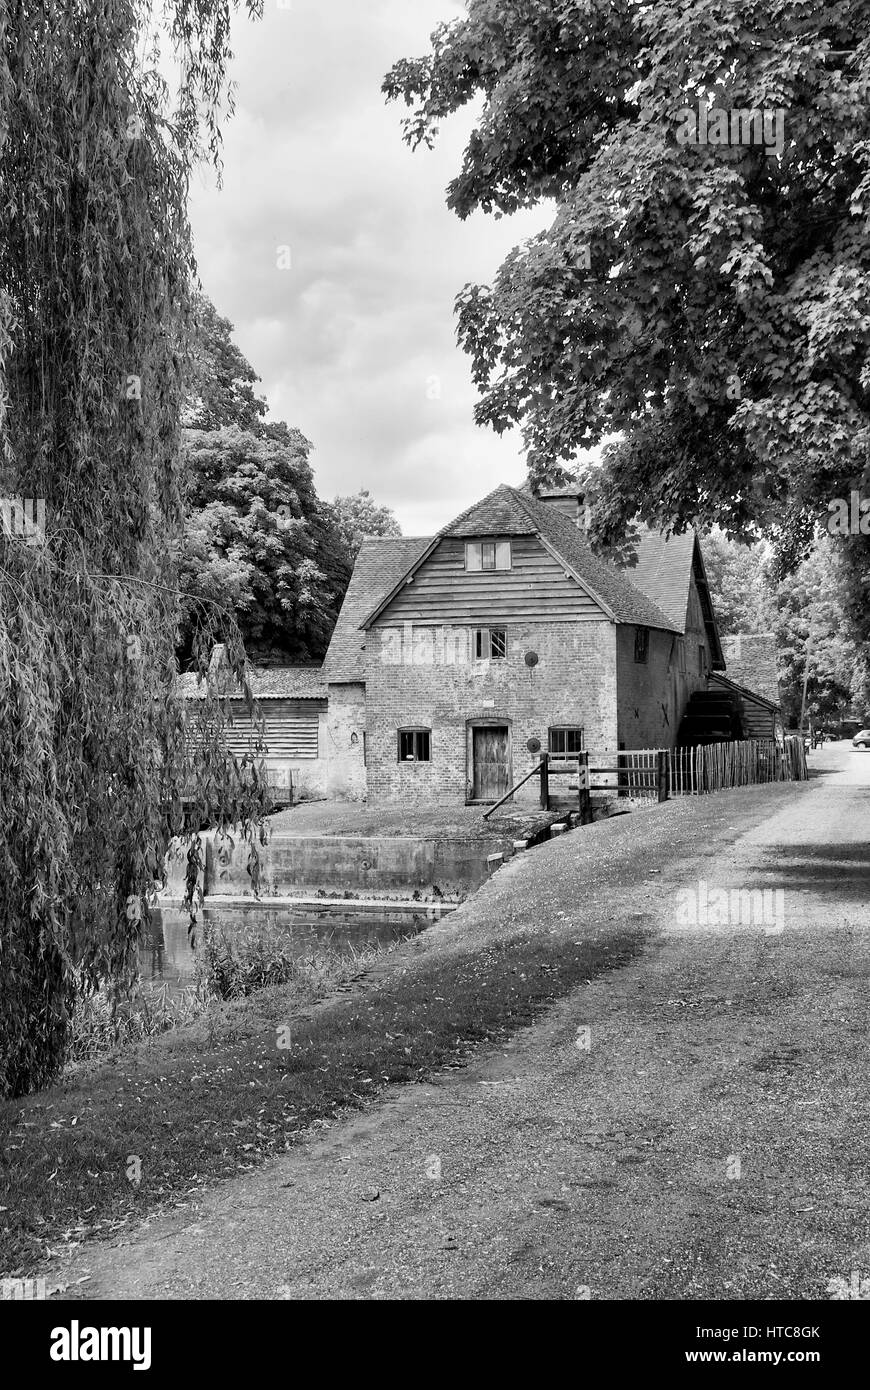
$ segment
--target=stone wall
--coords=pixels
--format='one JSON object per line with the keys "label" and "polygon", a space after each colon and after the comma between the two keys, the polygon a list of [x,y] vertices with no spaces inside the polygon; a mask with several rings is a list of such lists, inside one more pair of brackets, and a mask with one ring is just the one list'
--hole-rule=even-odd
{"label": "stone wall", "polygon": [[[689,598],[685,636],[650,628],[648,658],[646,663],[635,662],[635,628],[630,625],[619,626],[617,640],[618,685],[619,689],[618,728],[619,742],[626,750],[675,747],[682,715],[693,690],[707,688],[712,659],[698,594],[693,579]],[[703,664],[698,654],[701,647],[704,651]]]}
{"label": "stone wall", "polygon": [[[413,837],[297,836],[279,832],[272,835],[267,846],[261,849],[260,891],[264,897],[277,896],[299,897],[321,893],[337,899],[348,893],[356,897],[407,901],[417,894],[422,902],[442,898],[458,902],[488,879],[493,867],[489,859],[494,853],[511,854],[511,837],[500,840],[432,840]],[[248,848],[241,838],[233,842],[216,831],[206,837],[205,895],[253,896],[253,888],[247,868]],[[169,886],[179,897],[183,890],[183,879],[176,873]]]}
{"label": "stone wall", "polygon": [[367,792],[365,757],[366,727],[366,698],[364,685],[360,682],[328,685],[328,710],[323,733],[323,743],[327,769],[326,782],[326,795],[331,799],[355,801],[365,800]]}

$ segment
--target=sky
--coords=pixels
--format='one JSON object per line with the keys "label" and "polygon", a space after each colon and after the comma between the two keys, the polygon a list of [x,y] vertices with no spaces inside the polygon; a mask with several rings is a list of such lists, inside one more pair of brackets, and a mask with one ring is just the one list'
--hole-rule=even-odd
{"label": "sky", "polygon": [[467,282],[489,283],[510,248],[547,226],[552,217],[544,208],[506,218],[476,215],[463,222],[446,208],[445,187],[458,170],[473,115],[464,111],[445,125],[434,151],[408,149],[400,137],[404,105],[386,102],[380,90],[384,75],[396,59],[424,55],[434,26],[461,14],[464,7],[449,0],[293,0],[265,2],[262,21],[235,18],[233,37],[236,112],[225,128],[223,187],[204,169],[194,179],[190,211],[200,278],[219,313],[235,324],[234,339],[261,378],[272,419],[283,419],[310,438],[317,491],[326,499],[367,487],[377,501],[393,508],[405,535],[428,535],[501,482],[519,485],[526,477],[519,431],[502,436],[474,424],[470,360],[455,342],[454,298]]}

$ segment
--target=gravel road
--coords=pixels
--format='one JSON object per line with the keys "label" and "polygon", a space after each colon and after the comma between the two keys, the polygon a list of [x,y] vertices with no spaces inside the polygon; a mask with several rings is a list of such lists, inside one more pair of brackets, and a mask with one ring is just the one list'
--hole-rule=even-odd
{"label": "gravel road", "polygon": [[[809,784],[747,789],[681,802],[579,830],[510,862],[464,909],[428,932],[426,949],[447,949],[456,931],[549,930],[569,943],[584,931],[638,921],[654,931],[637,961],[581,987],[504,1048],[479,1052],[469,1067],[442,1072],[429,1084],[396,1089],[364,1114],[355,1113],[280,1159],[204,1194],[188,1208],[162,1216],[123,1243],[85,1247],[51,1266],[50,1278],[78,1297],[203,1298],[831,1298],[870,1285],[870,1189],[867,1044],[870,974],[870,755],[840,744],[812,754]],[[770,921],[758,920],[759,899],[729,899],[726,921],[712,909],[722,890],[769,890]],[[691,906],[707,901],[707,920],[691,921]]]}

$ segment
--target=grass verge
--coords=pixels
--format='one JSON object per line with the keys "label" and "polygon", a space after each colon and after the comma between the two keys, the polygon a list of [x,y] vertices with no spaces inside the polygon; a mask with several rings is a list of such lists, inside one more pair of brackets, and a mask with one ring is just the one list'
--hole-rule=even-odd
{"label": "grass verge", "polygon": [[207,1183],[251,1168],[302,1140],[313,1124],[330,1121],[342,1107],[363,1107],[389,1084],[420,1081],[445,1065],[462,1065],[475,1044],[502,1041],[579,984],[636,959],[647,937],[641,929],[623,929],[576,941],[535,933],[401,963],[376,985],[300,1016],[298,995],[284,985],[268,987],[237,1002],[214,1005],[192,1025],[170,1031],[143,1047],[120,1053],[108,1064],[33,1098],[0,1104],[0,1271],[22,1274],[50,1256],[85,1240],[120,1231],[160,1206],[180,1202]]}

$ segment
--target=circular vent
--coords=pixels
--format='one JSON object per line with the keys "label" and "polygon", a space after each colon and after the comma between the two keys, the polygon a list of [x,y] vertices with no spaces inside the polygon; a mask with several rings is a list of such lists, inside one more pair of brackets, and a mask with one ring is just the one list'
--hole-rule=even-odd
{"label": "circular vent", "polygon": [[531,651],[527,651],[524,658],[526,665],[531,668],[537,665],[539,660],[537,652]]}
{"label": "circular vent", "polygon": [[526,747],[530,753],[534,754],[540,751],[541,747],[541,741],[536,737],[532,737],[528,739]]}

